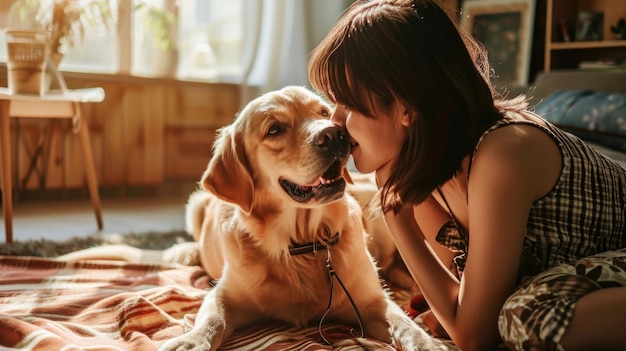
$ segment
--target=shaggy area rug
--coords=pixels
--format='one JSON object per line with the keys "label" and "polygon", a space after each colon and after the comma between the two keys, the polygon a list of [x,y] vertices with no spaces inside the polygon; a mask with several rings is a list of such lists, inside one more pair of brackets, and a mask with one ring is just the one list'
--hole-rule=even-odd
{"label": "shaggy area rug", "polygon": [[35,240],[17,241],[10,243],[4,243],[0,244],[0,255],[19,256],[56,257],[75,251],[102,245],[113,244],[125,244],[144,249],[159,250],[168,248],[177,243],[188,241],[193,241],[192,237],[184,231],[180,230],[178,231],[119,234],[95,235],[83,237],[76,237],[61,241],[56,241],[44,239]]}

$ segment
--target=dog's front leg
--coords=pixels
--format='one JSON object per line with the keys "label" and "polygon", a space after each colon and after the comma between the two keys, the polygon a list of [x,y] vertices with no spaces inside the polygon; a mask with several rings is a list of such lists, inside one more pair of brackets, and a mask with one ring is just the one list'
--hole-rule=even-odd
{"label": "dog's front leg", "polygon": [[198,312],[194,325],[191,330],[180,336],[168,341],[160,347],[160,351],[181,351],[186,350],[200,351],[217,350],[221,343],[233,332],[233,326],[228,323],[228,313],[222,300],[219,289],[216,287],[209,292],[204,299]]}
{"label": "dog's front leg", "polygon": [[436,338],[430,335],[414,322],[397,304],[392,301],[388,300],[386,315],[387,320],[389,324],[391,333],[395,346],[402,350],[408,351],[419,350],[459,350],[451,342],[447,342]]}

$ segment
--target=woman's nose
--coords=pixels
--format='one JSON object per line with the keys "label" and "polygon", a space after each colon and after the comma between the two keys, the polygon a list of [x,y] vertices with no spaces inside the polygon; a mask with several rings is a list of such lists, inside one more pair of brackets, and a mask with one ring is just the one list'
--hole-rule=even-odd
{"label": "woman's nose", "polygon": [[336,107],[330,118],[331,122],[332,122],[343,127],[345,127],[345,123],[347,115],[347,112],[344,108],[340,107]]}

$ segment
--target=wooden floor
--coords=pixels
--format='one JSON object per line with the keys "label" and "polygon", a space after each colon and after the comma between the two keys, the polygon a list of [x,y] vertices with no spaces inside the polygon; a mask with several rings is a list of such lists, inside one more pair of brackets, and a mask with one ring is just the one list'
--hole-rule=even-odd
{"label": "wooden floor", "polygon": [[[170,231],[184,228],[184,210],[187,197],[196,186],[193,182],[170,184],[160,189],[145,190],[129,194],[111,194],[101,190],[104,229],[98,232],[94,211],[88,196],[65,196],[46,194],[39,196],[30,193],[26,196],[19,196],[14,202],[13,233],[14,241],[44,238],[52,240],[62,240],[77,236],[135,233],[141,233],[149,231]],[[0,243],[5,241],[4,219],[0,210]]]}

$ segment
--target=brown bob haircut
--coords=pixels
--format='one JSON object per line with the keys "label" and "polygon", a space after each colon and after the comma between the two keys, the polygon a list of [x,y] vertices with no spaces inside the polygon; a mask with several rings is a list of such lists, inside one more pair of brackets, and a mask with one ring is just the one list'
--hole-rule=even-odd
{"label": "brown bob haircut", "polygon": [[500,119],[508,108],[519,110],[527,107],[523,97],[507,102],[499,101],[489,80],[490,70],[483,47],[459,27],[451,12],[435,0],[385,0],[373,1],[359,0],[354,2],[311,54],[308,64],[310,84],[334,103],[375,118],[368,98],[390,104],[396,99],[415,116],[389,179],[381,190],[381,207],[384,212],[392,209],[397,212],[405,202],[419,203],[425,200],[433,190],[455,175],[460,169],[463,158],[471,154],[483,132]]}

